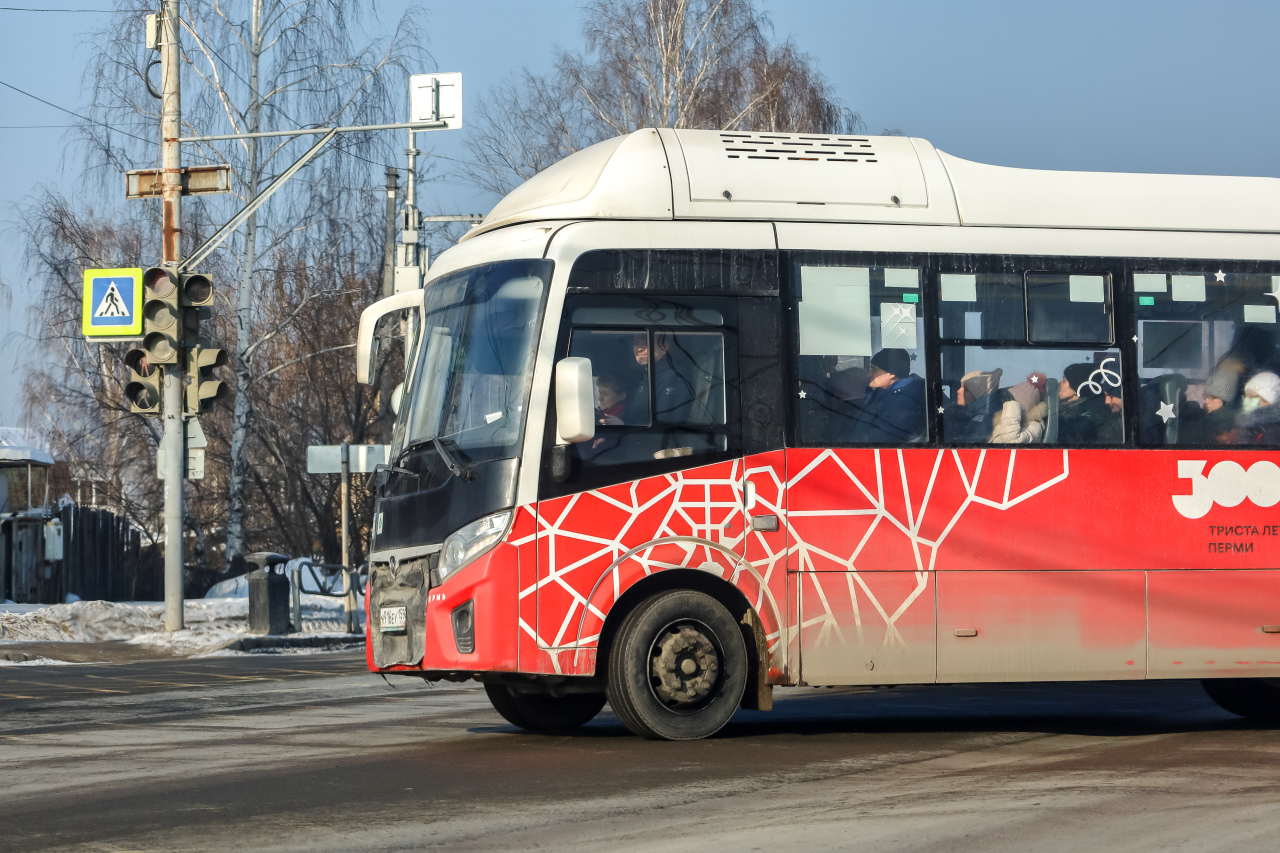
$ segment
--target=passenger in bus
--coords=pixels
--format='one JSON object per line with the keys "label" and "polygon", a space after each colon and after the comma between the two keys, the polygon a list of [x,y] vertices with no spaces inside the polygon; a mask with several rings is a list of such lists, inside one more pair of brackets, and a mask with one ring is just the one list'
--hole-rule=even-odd
{"label": "passenger in bus", "polygon": [[625,423],[624,419],[627,399],[627,388],[616,373],[603,373],[595,378],[598,404],[596,411],[596,422],[601,425],[621,425]]}
{"label": "passenger in bus", "polygon": [[923,380],[910,372],[910,356],[906,350],[898,348],[887,348],[879,351],[872,357],[868,373],[867,393],[860,406],[850,437],[852,442],[874,444],[893,444],[920,441],[927,435],[925,386]]}
{"label": "passenger in bus", "polygon": [[1060,443],[1074,445],[1100,442],[1100,429],[1105,419],[1104,412],[1110,414],[1103,397],[1090,386],[1089,379],[1095,368],[1091,363],[1074,363],[1065,368],[1059,386],[1059,398],[1060,402],[1058,431]]}
{"label": "passenger in bus", "polygon": [[1123,402],[1121,386],[1114,386],[1104,383],[1102,396],[1106,409],[1100,410],[1101,418],[1098,433],[1098,441],[1107,444],[1118,444],[1123,442]]}
{"label": "passenger in bus", "polygon": [[1241,411],[1235,403],[1239,382],[1239,372],[1221,367],[1203,383],[1202,390],[1204,402],[1202,416],[1183,424],[1180,442],[1194,444],[1221,444],[1231,442],[1236,418]]}
{"label": "passenger in bus", "polygon": [[1280,444],[1280,395],[1280,375],[1267,371],[1256,374],[1246,383],[1242,403],[1242,410],[1237,417],[1234,438],[1237,444],[1274,445]]}
{"label": "passenger in bus", "polygon": [[1047,404],[1043,401],[1047,378],[1043,373],[1036,372],[1031,374],[1022,382],[1009,388],[1003,394],[1006,398],[997,417],[991,437],[992,444],[1026,444],[1038,442],[1043,436],[1047,414]]}
{"label": "passenger in bus", "polygon": [[962,377],[956,393],[956,404],[944,416],[944,427],[949,441],[960,443],[985,443],[991,440],[994,424],[1001,409],[1001,398],[999,394],[999,385],[1003,370],[998,368],[993,371],[971,371]]}

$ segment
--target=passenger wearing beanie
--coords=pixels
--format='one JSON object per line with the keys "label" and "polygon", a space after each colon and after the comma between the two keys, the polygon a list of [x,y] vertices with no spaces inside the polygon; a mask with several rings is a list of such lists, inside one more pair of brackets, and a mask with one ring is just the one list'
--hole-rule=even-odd
{"label": "passenger wearing beanie", "polygon": [[999,386],[1003,371],[997,368],[993,371],[971,371],[963,376],[957,389],[955,404],[944,415],[944,426],[947,440],[960,443],[985,443],[991,440],[993,420],[1000,409]]}
{"label": "passenger wearing beanie", "polygon": [[1065,444],[1087,444],[1099,442],[1101,428],[1110,413],[1103,398],[1087,384],[1095,368],[1091,363],[1076,363],[1065,368],[1059,386],[1059,398],[1060,402],[1058,432],[1059,441]]}
{"label": "passenger wearing beanie", "polygon": [[1099,410],[1100,418],[1098,433],[1098,442],[1106,444],[1118,444],[1123,442],[1123,401],[1121,385],[1114,386],[1104,383],[1101,398],[1104,402],[1105,408]]}
{"label": "passenger wearing beanie", "polygon": [[1280,404],[1280,375],[1267,371],[1257,374],[1245,384],[1241,410],[1236,419],[1235,442],[1245,444],[1272,445],[1280,444]]}
{"label": "passenger wearing beanie", "polygon": [[890,445],[924,440],[927,433],[925,385],[922,379],[910,373],[910,357],[906,350],[898,348],[886,348],[873,355],[868,373],[868,390],[852,428],[850,440],[859,443]]}
{"label": "passenger wearing beanie", "polygon": [[1036,372],[1029,375],[1026,380],[1008,389],[1008,397],[996,419],[991,438],[992,444],[1028,444],[1038,442],[1043,435],[1048,407],[1043,400],[1047,377],[1042,373]]}
{"label": "passenger wearing beanie", "polygon": [[1180,435],[1180,443],[1209,444],[1231,443],[1236,420],[1240,410],[1235,401],[1240,377],[1232,370],[1220,368],[1202,385],[1204,400],[1204,414],[1197,420],[1183,425],[1183,431]]}

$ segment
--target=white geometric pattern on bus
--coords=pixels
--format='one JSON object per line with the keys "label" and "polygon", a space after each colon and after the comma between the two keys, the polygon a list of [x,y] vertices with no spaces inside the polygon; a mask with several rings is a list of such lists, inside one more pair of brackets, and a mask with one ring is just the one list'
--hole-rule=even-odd
{"label": "white geometric pattern on bus", "polygon": [[[742,509],[741,460],[707,467],[728,469],[728,477],[699,477],[700,468],[663,476],[664,486],[653,494],[640,498],[640,482],[631,483],[623,500],[598,489],[573,495],[554,517],[546,516],[527,505],[523,509],[534,514],[536,533],[510,542],[517,547],[531,543],[537,535],[545,538],[552,569],[545,575],[540,570],[538,582],[520,591],[520,599],[536,594],[539,588],[554,584],[570,596],[572,604],[558,619],[555,635],[542,636],[522,618],[519,628],[537,641],[539,647],[570,649],[593,646],[599,634],[576,637],[584,606],[601,621],[605,614],[587,599],[601,578],[601,570],[616,565],[628,550],[639,547],[628,559],[638,565],[646,576],[663,569],[693,567],[712,570],[733,582],[739,573],[749,570],[735,551],[743,536],[725,532],[726,523],[740,520]],[[610,536],[599,535],[591,519],[594,509],[609,508],[625,513],[625,519]],[[570,562],[560,565],[555,557],[566,539],[594,546]],[[635,542],[633,529],[647,512],[660,508],[663,514],[652,533]],[[622,592],[617,571],[609,579],[613,599]],[[539,621],[546,626],[549,614],[540,614]],[[767,606],[763,593],[754,604]],[[596,571],[580,571],[594,566]]]}
{"label": "white geometric pattern on bus", "polygon": [[[747,572],[763,581],[752,603],[767,622],[785,623],[785,586],[777,575],[789,555],[802,570],[846,571],[886,625],[886,643],[903,642],[895,624],[926,588],[940,548],[970,507],[983,506],[1004,512],[1068,478],[1068,452],[1063,449],[1061,471],[1012,494],[1018,450],[979,450],[973,470],[967,471],[959,450],[937,450],[927,480],[913,483],[901,450],[843,450],[841,454],[874,454],[875,482],[862,482],[832,449],[823,451],[786,483],[795,490],[809,477],[840,475],[866,502],[857,508],[846,506],[781,512],[781,473],[771,466],[748,469],[757,485],[755,516],[770,511],[785,521],[789,549],[772,553],[758,532],[751,565],[741,560],[743,529],[741,460],[663,476],[663,488],[644,498],[639,497],[640,482],[630,483],[625,500],[597,489],[572,496],[554,517],[545,517],[531,505],[520,510],[532,514],[536,533],[511,541],[514,546],[532,545],[536,536],[546,537],[552,570],[519,592],[522,600],[553,584],[571,599],[566,612],[538,614],[541,626],[556,626],[548,637],[522,618],[519,627],[551,656],[556,673],[561,671],[559,651],[594,647],[599,633],[578,636],[584,608],[602,622],[606,614],[589,598],[598,585],[610,584],[613,600],[620,593],[618,572],[603,573],[634,548],[628,559],[639,565],[645,575],[674,567],[708,569],[737,584]],[[881,601],[856,565],[874,534],[884,524],[908,540],[915,557],[916,588],[900,602]],[[805,541],[804,519],[817,516],[828,520],[845,516],[872,516],[871,524],[850,553],[834,554]],[[959,505],[945,508],[933,489],[949,455],[964,486]],[[816,575],[808,575],[818,589],[823,611],[805,619],[804,626],[821,625],[819,635],[842,630],[827,597],[835,590],[822,588]],[[592,522],[593,508],[623,512],[623,522],[606,536]],[[654,534],[634,542],[633,528],[645,513],[660,507],[663,514]],[[978,493],[984,472],[1003,474],[1004,488],[998,498]],[[557,545],[571,541],[589,546],[569,563],[557,565]],[[901,488],[906,518],[899,517],[889,506],[886,489]],[[945,520],[940,534],[931,538],[921,534],[922,527],[939,516]],[[775,651],[780,635],[775,629],[767,636],[771,651]],[[710,469],[729,476],[699,476]],[[724,531],[731,520],[733,533]]]}
{"label": "white geometric pattern on bus", "polygon": [[[927,482],[912,483],[901,451],[875,451],[876,483],[865,484],[843,464],[833,451],[824,451],[791,479],[787,487],[794,490],[807,477],[832,462],[862,495],[867,505],[853,510],[848,507],[789,512],[787,517],[792,553],[800,571],[812,572],[804,580],[812,583],[822,610],[803,619],[801,630],[819,624],[818,645],[829,639],[844,644],[843,630],[827,595],[848,594],[851,608],[861,628],[857,591],[862,593],[885,624],[885,645],[902,644],[903,639],[895,624],[928,586],[929,574],[934,570],[939,550],[971,506],[984,506],[1003,512],[1067,479],[1069,472],[1068,452],[1063,449],[1061,471],[1016,493],[1012,492],[1018,450],[980,450],[972,472],[966,470],[959,450],[937,450]],[[915,586],[901,602],[882,601],[858,569],[859,559],[881,524],[888,524],[908,540],[915,559]],[[814,516],[829,520],[841,516],[873,516],[871,523],[850,554],[834,554],[809,544],[799,529],[804,518]],[[958,507],[940,507],[934,496],[934,487],[949,454],[965,490]],[[900,518],[887,508],[884,456],[891,456],[889,482],[902,489],[907,518]],[[984,472],[992,474],[989,457],[993,457],[1004,486],[999,498],[985,497],[977,491]],[[945,520],[939,535],[929,539],[920,530],[939,512]],[[819,570],[849,572],[829,580],[825,589]]]}

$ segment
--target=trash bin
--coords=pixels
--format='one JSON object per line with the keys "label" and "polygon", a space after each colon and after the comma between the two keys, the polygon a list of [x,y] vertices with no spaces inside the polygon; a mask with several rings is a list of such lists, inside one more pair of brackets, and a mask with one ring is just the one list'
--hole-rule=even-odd
{"label": "trash bin", "polygon": [[249,597],[249,629],[251,633],[277,635],[288,633],[289,628],[290,582],[283,569],[290,557],[281,554],[262,552],[245,556],[246,562],[258,567],[247,574]]}

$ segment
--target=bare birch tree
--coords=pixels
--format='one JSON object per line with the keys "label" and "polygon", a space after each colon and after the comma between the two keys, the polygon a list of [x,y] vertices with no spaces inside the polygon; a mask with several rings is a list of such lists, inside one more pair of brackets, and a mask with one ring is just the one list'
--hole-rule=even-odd
{"label": "bare birch tree", "polygon": [[[369,7],[359,0],[188,0],[183,5],[183,122],[189,134],[246,133],[291,128],[395,121],[401,102],[404,76],[424,63],[414,16],[405,17],[391,39],[358,46],[352,40]],[[244,549],[245,495],[252,428],[254,375],[268,368],[259,357],[263,337],[275,331],[256,328],[255,306],[260,254],[310,241],[318,252],[324,250],[315,235],[327,209],[352,201],[344,189],[368,173],[369,156],[389,157],[391,149],[365,138],[333,143],[356,153],[356,158],[330,157],[311,171],[311,184],[301,182],[276,196],[268,207],[248,219],[238,240],[229,248],[235,259],[231,272],[237,282],[233,364],[236,391],[231,436],[226,547],[228,563]],[[187,158],[231,165],[240,201],[254,197],[268,175],[279,171],[311,141],[251,139],[189,146]],[[109,121],[152,118],[156,106],[138,88],[138,67],[123,68],[117,60],[119,43],[99,53],[88,73],[101,83],[94,104]],[[326,234],[324,246],[341,246],[352,234]],[[321,297],[335,282],[316,281],[317,291],[301,299]]]}
{"label": "bare birch tree", "polygon": [[[216,410],[203,419],[210,441],[207,479],[188,486],[191,522],[226,540],[225,563],[252,544],[340,558],[333,529],[333,485],[305,478],[305,444],[363,440],[379,390],[354,389],[351,344],[360,309],[378,295],[382,249],[383,170],[397,152],[398,137],[366,135],[338,139],[201,266],[219,286],[211,336],[234,352],[235,400],[232,411]],[[100,452],[84,439],[98,434],[132,452],[136,468],[121,479],[142,484],[152,460],[128,442],[154,432],[148,420],[129,415],[123,396],[122,346],[88,347],[53,319],[86,266],[132,266],[158,257],[158,207],[146,201],[119,208],[120,170],[156,165],[159,103],[151,93],[152,54],[143,47],[142,16],[134,3],[121,0],[110,25],[90,39],[95,51],[85,75],[92,101],[77,140],[86,148],[86,173],[110,193],[98,216],[86,212],[96,198],[91,181],[74,200],[47,194],[29,206],[25,227],[29,262],[46,322],[40,337],[52,365],[28,386],[28,420],[70,426],[63,439],[82,442],[86,460]],[[357,45],[356,38],[372,22],[369,5],[359,0],[186,0],[182,5],[184,135],[197,136],[343,124],[373,124],[402,120],[407,74],[428,67],[415,14],[400,20],[390,36]],[[233,178],[233,196],[192,197],[184,206],[184,254],[314,141],[312,137],[185,144],[185,163],[229,163]],[[312,414],[318,401],[348,397],[346,405],[330,407],[322,424],[289,419]],[[71,399],[50,394],[61,386],[76,389]],[[95,252],[81,245],[96,239],[107,247]]]}
{"label": "bare birch tree", "polygon": [[495,88],[477,104],[466,142],[473,159],[461,167],[462,174],[482,188],[500,195],[568,154],[601,140],[645,127],[763,130],[820,133],[863,132],[861,118],[840,103],[809,57],[791,41],[773,42],[769,20],[750,0],[593,0],[586,6],[583,28],[587,50],[580,54],[558,51],[553,73],[542,75],[525,70]]}

